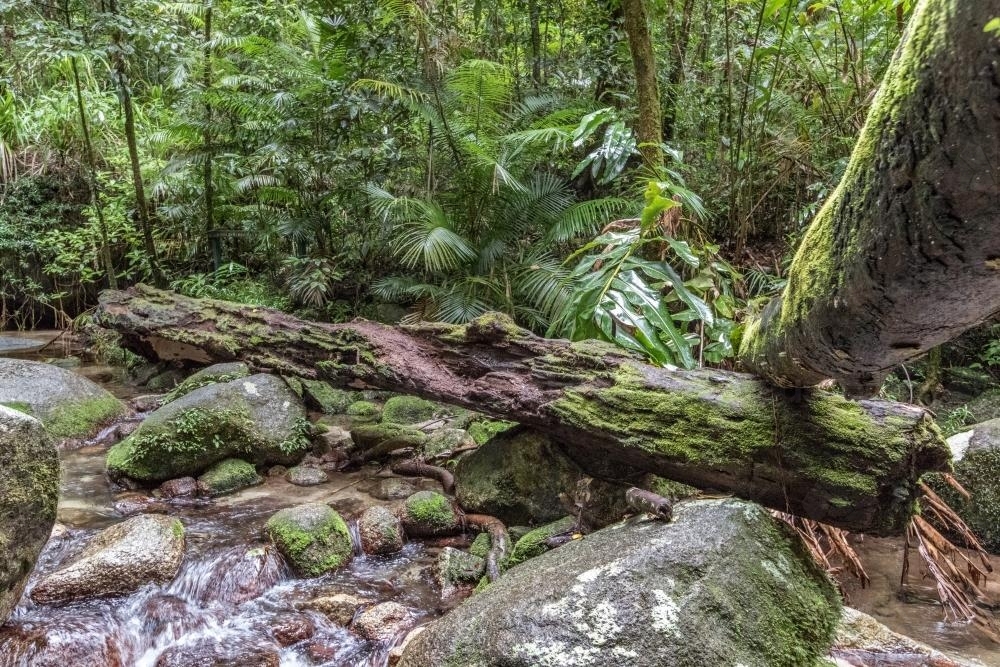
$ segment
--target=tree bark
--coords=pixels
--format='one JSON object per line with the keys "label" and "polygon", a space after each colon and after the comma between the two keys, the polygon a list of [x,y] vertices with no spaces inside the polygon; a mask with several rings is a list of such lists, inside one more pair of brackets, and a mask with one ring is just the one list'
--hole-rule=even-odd
{"label": "tree bark", "polygon": [[920,0],[867,119],[843,179],[810,226],[793,261],[786,290],[747,328],[740,354],[744,367],[782,387],[806,387],[834,377],[852,394],[872,394],[895,366],[951,339],[1000,310],[1000,102],[1000,39],[982,29],[1000,10],[998,0]]}
{"label": "tree bark", "polygon": [[628,42],[636,80],[636,92],[638,115],[635,129],[640,152],[649,166],[656,167],[662,165],[663,157],[661,148],[662,138],[661,114],[655,57],[644,0],[621,0],[623,26],[628,38]]}
{"label": "tree bark", "polygon": [[880,401],[851,402],[833,393],[807,390],[791,396],[751,376],[714,370],[683,371],[651,367],[629,353],[602,343],[542,339],[515,326],[507,317],[492,313],[463,326],[436,324],[393,327],[365,321],[336,325],[308,322],[274,310],[192,298],[139,285],[126,291],[105,291],[95,317],[101,325],[120,331],[125,346],[150,358],[191,360],[200,363],[242,360],[257,369],[333,382],[342,386],[375,387],[419,395],[534,426],[559,439],[577,460],[611,461],[704,488],[733,494],[785,511],[857,532],[899,534],[910,518],[917,480],[926,471],[947,469],[950,454],[928,412],[916,407]]}

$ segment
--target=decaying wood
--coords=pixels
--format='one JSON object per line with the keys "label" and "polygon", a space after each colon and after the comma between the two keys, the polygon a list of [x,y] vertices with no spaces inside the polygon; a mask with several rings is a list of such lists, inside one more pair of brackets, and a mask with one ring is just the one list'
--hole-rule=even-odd
{"label": "decaying wood", "polygon": [[746,368],[780,386],[805,387],[833,377],[854,395],[872,395],[893,367],[953,338],[1000,310],[1000,108],[1000,79],[997,75],[1000,39],[983,27],[1000,13],[996,0],[923,0],[916,5],[901,44],[883,80],[842,181],[812,222],[793,260],[785,293],[766,308],[760,320],[748,326],[740,356]]}
{"label": "decaying wood", "polygon": [[492,313],[464,326],[433,324],[394,327],[365,321],[334,325],[305,321],[274,310],[192,298],[139,285],[126,291],[105,291],[95,316],[101,325],[120,331],[125,346],[155,359],[157,349],[190,349],[195,360],[245,361],[256,369],[329,381],[339,386],[374,387],[413,394],[477,410],[545,430],[577,459],[612,461],[702,488],[734,494],[777,509],[854,531],[884,534],[901,534],[910,518],[918,480],[924,472],[947,469],[950,454],[930,415],[921,408],[881,401],[852,402],[827,391],[801,391],[791,396],[751,376],[714,370],[685,371],[651,367],[629,353],[602,343],[542,339],[516,327],[508,318]]}

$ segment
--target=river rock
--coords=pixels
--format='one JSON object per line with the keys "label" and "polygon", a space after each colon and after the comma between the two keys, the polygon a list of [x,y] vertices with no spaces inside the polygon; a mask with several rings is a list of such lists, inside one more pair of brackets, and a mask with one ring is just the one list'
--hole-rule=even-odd
{"label": "river rock", "polygon": [[212,638],[206,638],[194,643],[177,644],[165,650],[156,661],[155,667],[280,667],[280,656],[275,647],[248,645],[244,642],[235,642]]}
{"label": "river rock", "polygon": [[431,458],[444,454],[453,452],[457,449],[477,446],[474,440],[465,430],[454,428],[443,428],[435,431],[430,435],[427,443],[424,448],[424,454],[426,458]]}
{"label": "river rock", "polygon": [[980,539],[986,549],[993,553],[1000,553],[1000,419],[993,419],[973,426],[968,430],[947,439],[953,454],[954,477],[972,496],[967,500],[962,497],[936,474],[924,476],[932,486],[958,513]]}
{"label": "river rock", "polygon": [[179,520],[155,514],[142,514],[103,530],[91,539],[80,554],[51,574],[43,578],[31,592],[32,600],[40,604],[58,603],[76,600],[128,595],[147,583],[168,583],[176,575],[184,555],[184,529]]}
{"label": "river rock", "polygon": [[246,377],[250,375],[249,367],[244,362],[231,362],[211,365],[194,373],[170,391],[164,399],[164,403],[169,402],[188,394],[198,388],[212,384],[223,383]]}
{"label": "river rock", "polygon": [[315,577],[340,568],[351,560],[353,547],[348,527],[341,515],[326,504],[314,503],[287,508],[279,511],[269,519],[265,527],[266,533],[297,572],[303,576]]}
{"label": "river rock", "polygon": [[318,612],[324,615],[339,626],[346,627],[350,625],[358,611],[372,604],[372,600],[348,593],[336,592],[327,595],[322,595],[314,598],[302,604],[302,608]]}
{"label": "river rock", "polygon": [[36,560],[53,530],[59,489],[59,462],[57,452],[41,422],[16,410],[0,406],[0,626],[6,620],[20,598]]}
{"label": "river rock", "polygon": [[285,475],[287,481],[292,484],[299,486],[315,486],[329,481],[329,476],[321,469],[313,465],[301,465],[290,468]]}
{"label": "river rock", "polygon": [[228,458],[214,464],[198,478],[198,489],[205,495],[212,497],[220,496],[259,484],[264,480],[257,473],[255,466],[248,462],[237,458]]}
{"label": "river rock", "polygon": [[207,572],[199,579],[193,594],[193,598],[203,603],[216,602],[236,606],[257,598],[278,583],[286,579],[288,575],[288,569],[283,558],[271,544],[264,546],[238,546],[227,550],[216,558]]}
{"label": "river rock", "polygon": [[331,415],[344,414],[349,406],[358,400],[359,394],[355,392],[336,388],[324,381],[317,380],[301,379],[304,400],[309,408]]}
{"label": "river rock", "polygon": [[461,530],[461,518],[452,504],[445,496],[434,491],[420,491],[407,498],[404,504],[399,510],[399,515],[406,535],[420,537],[430,537],[454,534]]}
{"label": "river rock", "polygon": [[539,524],[552,522],[572,511],[578,511],[570,499],[579,494],[581,484],[586,484],[587,501],[583,503],[584,522],[593,527],[600,527],[619,519],[627,509],[624,499],[624,487],[593,479],[582,470],[545,434],[523,427],[518,427],[500,433],[474,451],[461,458],[455,470],[456,497],[460,505],[469,512],[495,516],[508,525]]}
{"label": "river rock", "polygon": [[437,410],[437,406],[433,403],[418,397],[402,395],[389,398],[384,404],[381,418],[383,422],[388,423],[407,425],[419,424],[431,419]]}
{"label": "river rock", "polygon": [[5,405],[40,420],[54,438],[86,437],[99,426],[124,413],[125,405],[99,385],[71,371],[40,362],[0,357],[0,405]]}
{"label": "river rock", "polygon": [[870,616],[850,607],[844,607],[830,656],[839,667],[972,667],[969,663],[957,661],[926,645],[894,632]]}
{"label": "river rock", "polygon": [[382,500],[401,500],[407,498],[421,490],[420,486],[409,479],[401,477],[389,477],[385,478],[381,478],[371,485],[369,492],[373,497]]}
{"label": "river rock", "polygon": [[436,667],[455,664],[471,667],[532,667],[540,664],[606,667],[703,667],[709,665],[812,665],[827,652],[840,616],[840,600],[835,588],[794,536],[759,506],[727,498],[678,504],[673,523],[651,520],[616,524],[523,563],[440,619],[411,643],[399,667]]}
{"label": "river rock", "polygon": [[116,638],[108,636],[107,628],[90,619],[61,619],[21,624],[0,628],[0,665],[23,667],[127,667]]}
{"label": "river rock", "polygon": [[286,647],[310,638],[316,633],[316,626],[311,617],[302,613],[286,613],[272,620],[270,624],[271,634],[281,647]]}
{"label": "river rock", "polygon": [[551,538],[571,532],[577,527],[577,521],[572,517],[568,516],[530,531],[515,542],[508,561],[508,566],[514,566],[544,553],[550,549],[548,542]]}
{"label": "river rock", "polygon": [[162,483],[157,490],[160,496],[168,499],[184,497],[190,497],[196,495],[198,491],[198,481],[192,477],[180,477]]}
{"label": "river rock", "polygon": [[396,553],[402,550],[404,542],[404,530],[400,520],[389,508],[382,506],[374,506],[365,510],[358,520],[358,527],[363,551],[370,555],[386,555]]}
{"label": "river rock", "polygon": [[477,583],[484,576],[486,568],[486,562],[484,558],[474,554],[450,547],[444,547],[440,552],[436,566],[436,580],[441,590],[441,599],[447,599],[453,597],[468,585]]}
{"label": "river rock", "polygon": [[356,634],[371,641],[389,641],[412,627],[416,619],[413,614],[407,607],[395,602],[383,602],[372,607],[359,614],[353,624],[352,628]]}
{"label": "river rock", "polygon": [[309,443],[304,434],[305,410],[300,398],[277,376],[258,374],[228,382],[207,385],[165,405],[149,415],[136,432],[110,449],[107,456],[107,470],[112,478],[126,477],[147,482],[197,475],[219,461],[229,458],[243,458],[257,465],[296,463],[308,449]]}

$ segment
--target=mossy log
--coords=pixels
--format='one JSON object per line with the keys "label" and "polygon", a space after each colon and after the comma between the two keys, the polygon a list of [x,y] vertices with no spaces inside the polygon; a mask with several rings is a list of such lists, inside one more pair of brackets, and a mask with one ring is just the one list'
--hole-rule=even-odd
{"label": "mossy log", "polygon": [[184,358],[199,362],[241,360],[258,369],[359,388],[372,387],[404,392],[473,409],[543,429],[561,442],[575,460],[613,461],[705,489],[730,493],[776,508],[850,530],[885,535],[902,531],[912,512],[916,481],[925,471],[947,469],[950,454],[929,413],[916,407],[881,401],[854,402],[823,390],[787,393],[751,376],[714,370],[683,371],[652,367],[626,351],[601,343],[543,339],[521,329],[504,316],[491,313],[463,326],[432,324],[393,327],[366,321],[333,325],[305,321],[274,310],[192,298],[139,285],[127,291],[105,291],[95,317],[103,325],[121,332],[125,346],[150,357]]}
{"label": "mossy log", "polygon": [[841,183],[811,223],[793,261],[784,294],[766,307],[760,320],[748,326],[740,355],[746,368],[780,386],[807,387],[832,377],[853,395],[872,395],[892,368],[946,342],[1000,310],[1000,100],[1000,37],[983,29],[1000,11],[997,0],[924,0],[918,2],[863,128]]}

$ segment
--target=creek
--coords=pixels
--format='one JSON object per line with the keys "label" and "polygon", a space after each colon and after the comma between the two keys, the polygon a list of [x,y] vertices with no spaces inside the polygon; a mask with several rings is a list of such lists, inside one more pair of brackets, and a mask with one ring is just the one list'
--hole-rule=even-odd
{"label": "creek", "polygon": [[[409,542],[401,553],[387,558],[357,554],[348,568],[314,579],[296,578],[263,537],[264,522],[278,509],[309,502],[328,503],[348,518],[375,504],[392,504],[371,494],[381,474],[372,465],[359,472],[331,473],[329,482],[314,487],[294,487],[281,476],[268,477],[261,485],[210,501],[164,504],[160,510],[180,519],[186,530],[186,553],[178,576],[168,585],[148,585],[128,597],[53,606],[35,605],[28,596],[34,584],[72,556],[98,531],[122,520],[113,505],[124,496],[113,492],[103,474],[106,443],[96,444],[110,430],[78,449],[62,451],[62,484],[56,528],[41,556],[22,600],[8,623],[0,628],[0,667],[161,667],[165,665],[250,665],[382,667],[388,663],[389,651],[402,637],[385,642],[367,642],[309,607],[310,599],[346,592],[376,602],[393,601],[405,605],[422,624],[446,611],[432,573],[439,548],[430,542]],[[864,589],[849,581],[846,586],[851,605],[874,616],[894,630],[960,658],[1000,667],[1000,647],[969,624],[945,621],[928,579],[924,581],[916,552],[910,552],[911,572],[905,595],[898,594],[903,540],[855,538],[855,543],[873,583]],[[137,394],[116,369],[85,364],[76,369],[126,400]],[[312,628],[310,637],[283,648],[274,636],[289,624]],[[189,662],[166,662],[165,652],[187,654]],[[992,598],[1000,601],[1000,588],[993,582],[986,587]],[[215,661],[195,662],[194,657],[205,654]],[[993,561],[1000,572],[1000,558]]]}

